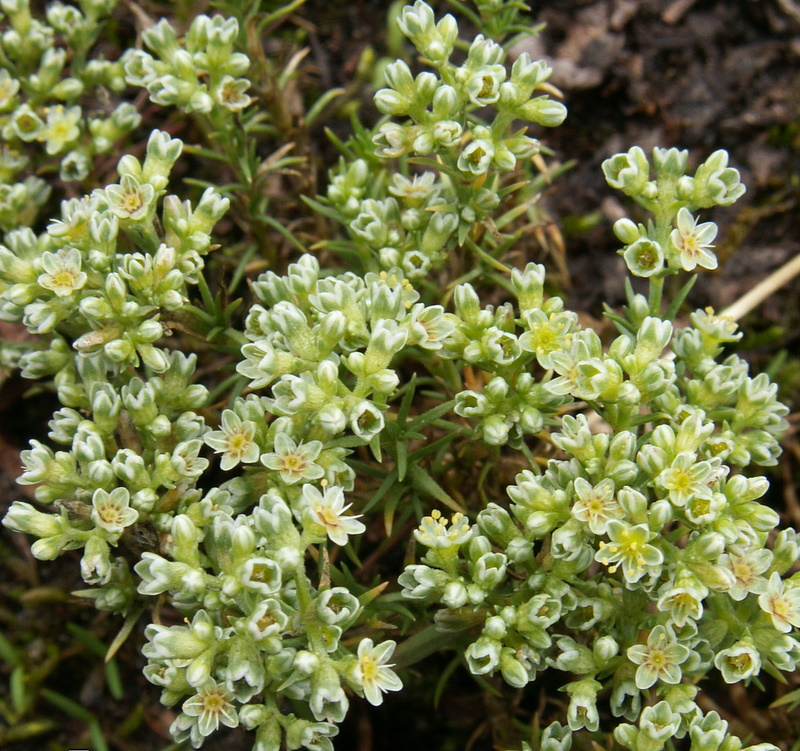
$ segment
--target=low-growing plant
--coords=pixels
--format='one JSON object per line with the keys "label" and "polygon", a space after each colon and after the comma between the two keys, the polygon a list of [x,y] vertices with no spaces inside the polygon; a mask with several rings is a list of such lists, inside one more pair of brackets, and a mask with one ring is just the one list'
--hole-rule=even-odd
{"label": "low-growing plant", "polygon": [[[693,751],[737,751],[743,745],[716,711],[702,709],[703,682],[759,684],[759,675],[794,671],[800,656],[799,535],[762,502],[769,482],[753,468],[775,465],[787,411],[771,382],[726,348],[740,337],[735,322],[708,309],[691,313],[689,326],[675,324],[698,270],[715,268],[715,225],[700,212],[733,203],[745,190],[723,150],[690,171],[685,150],[632,148],[603,162],[605,179],[647,212],[613,225],[628,271],[647,285],[644,295],[627,280],[627,306],[606,312],[617,333],[606,341],[547,287],[545,268],[513,254],[536,214],[543,162],[531,126],[557,127],[567,115],[544,62],[507,52],[524,28],[520,3],[477,0],[475,10],[459,7],[482,34],[464,43],[453,15],[436,16],[423,0],[401,9],[396,22],[420,59],[387,63],[374,102],[384,116],[373,129],[357,125],[322,196],[303,198],[331,234],[310,248],[258,198],[263,176],[299,164],[276,144],[284,128],[261,100],[271,90],[248,80],[249,55],[264,54],[256,32],[285,18],[289,7],[263,15],[255,2],[230,18],[197,16],[183,37],[164,19],[142,32],[143,45],[113,62],[89,59],[113,3],[50,4],[44,21],[34,19],[25,0],[2,0],[7,20],[0,58],[0,125],[4,140],[0,315],[35,336],[4,349],[3,362],[52,387],[62,405],[50,422],[49,442],[31,440],[20,480],[48,510],[17,500],[2,521],[7,528],[35,536],[31,552],[44,561],[81,549],[82,597],[133,622],[148,614],[145,675],[175,712],[171,735],[198,748],[221,725],[255,731],[254,749],[329,749],[355,695],[376,706],[402,687],[404,670],[440,649],[456,649],[474,676],[496,676],[520,690],[549,670],[558,675],[567,710],[519,739],[544,751],[617,744],[632,751],[657,751],[682,738]],[[236,178],[195,192],[170,180],[185,145],[162,128],[151,131],[143,151],[122,156],[108,185],[93,170],[118,141],[130,146],[142,118],[124,97],[106,119],[91,116],[79,100],[91,88],[98,102],[125,95],[127,85],[146,92],[137,98],[192,119],[206,143],[189,148],[193,158],[217,161]],[[85,196],[64,198],[55,218],[38,234],[37,213],[49,203],[44,175],[58,159],[60,179]],[[406,566],[369,565],[398,543],[409,543]],[[251,238],[256,224],[285,241],[286,251]],[[237,221],[218,237],[214,228],[230,211]],[[316,117],[334,98],[325,95],[309,108]],[[246,275],[250,288],[233,300],[234,290]],[[682,288],[664,284],[690,273]]]}

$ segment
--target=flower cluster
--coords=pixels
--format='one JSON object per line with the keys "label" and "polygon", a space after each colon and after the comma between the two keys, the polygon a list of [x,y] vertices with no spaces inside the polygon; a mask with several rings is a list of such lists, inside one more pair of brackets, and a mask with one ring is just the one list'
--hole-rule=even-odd
{"label": "flower cluster", "polygon": [[697,169],[694,178],[686,174],[688,152],[675,149],[654,149],[652,156],[655,179],[651,179],[651,167],[641,147],[634,147],[627,153],[617,155],[603,162],[603,170],[609,184],[630,196],[654,215],[655,221],[647,225],[635,223],[627,218],[619,219],[614,226],[615,233],[624,246],[620,251],[631,273],[640,277],[661,277],[679,270],[692,271],[698,267],[716,269],[718,262],[712,250],[718,227],[712,222],[698,223],[692,211],[715,206],[728,206],[745,192],[736,169],[728,167],[728,153],[722,150],[715,152]]}
{"label": "flower cluster", "polygon": [[251,99],[246,92],[251,82],[242,76],[248,71],[250,64],[247,55],[236,50],[240,26],[235,18],[199,15],[193,21],[183,40],[179,40],[172,26],[164,19],[142,33],[143,42],[153,54],[140,49],[129,50],[122,61],[126,83],[147,89],[152,101],[163,106],[175,106],[187,112],[210,113],[215,107],[237,113],[250,105]]}
{"label": "flower cluster", "polygon": [[567,112],[564,106],[547,95],[554,90],[546,84],[552,70],[542,61],[532,61],[527,53],[520,54],[508,71],[503,46],[480,35],[470,44],[466,60],[459,66],[450,60],[458,40],[458,25],[451,14],[436,22],[432,9],[422,0],[402,9],[397,25],[435,72],[424,71],[414,76],[406,61],[398,60],[385,66],[385,86],[375,94],[376,107],[393,119],[381,124],[374,138],[377,155],[388,160],[409,156],[424,157],[436,170],[427,170],[409,177],[395,173],[388,188],[380,182],[376,183],[365,158],[342,165],[332,176],[327,200],[339,211],[341,220],[349,226],[353,246],[368,269],[373,258],[386,270],[399,265],[410,279],[421,278],[444,262],[449,249],[463,245],[500,206],[500,176],[518,168],[519,163],[539,153],[540,142],[512,124],[522,122],[551,127],[561,124]]}
{"label": "flower cluster", "polygon": [[[66,165],[94,157],[139,122],[123,105],[86,133],[78,98],[89,83],[117,92],[126,83],[146,88],[153,103],[176,108],[212,132],[208,143],[240,163],[246,190],[234,183],[183,200],[167,190],[183,142],[155,129],[141,151],[118,160],[117,181],[61,203],[60,214],[38,235],[32,223],[46,190],[38,177],[5,192],[16,219],[0,205],[0,318],[26,328],[32,340],[0,349],[0,364],[51,382],[61,404],[50,423],[49,441],[31,441],[19,479],[50,512],[16,501],[2,521],[8,529],[34,535],[33,556],[48,561],[68,550],[81,550],[82,595],[103,610],[132,615],[154,598],[169,605],[145,629],[146,676],[175,714],[171,735],[198,748],[221,726],[254,730],[256,751],[328,751],[355,695],[376,706],[403,684],[395,669],[451,637],[475,676],[498,675],[519,690],[552,668],[562,674],[566,713],[539,734],[542,751],[567,751],[578,733],[597,739],[603,714],[615,740],[630,751],[659,751],[674,737],[701,751],[741,749],[723,720],[697,699],[703,677],[747,683],[800,665],[800,539],[763,500],[769,485],[756,468],[776,464],[786,413],[774,385],[725,348],[740,337],[735,323],[706,309],[679,329],[661,300],[666,275],[714,267],[715,227],[692,212],[731,203],[744,191],[724,152],[716,152],[689,177],[685,151],[654,149],[651,165],[639,147],[603,163],[607,180],[655,216],[645,225],[623,218],[615,226],[630,273],[649,279],[649,297],[630,292],[608,342],[546,291],[545,268],[535,262],[510,270],[499,259],[507,244],[492,217],[516,187],[500,180],[538,152],[539,144],[514,122],[555,127],[566,115],[548,83],[549,67],[522,54],[509,67],[501,45],[479,34],[457,65],[458,26],[450,14],[438,20],[422,0],[400,11],[398,25],[430,69],[415,75],[404,60],[389,64],[375,104],[388,118],[332,173],[326,199],[307,203],[347,227],[347,236],[322,243],[356,262],[352,270],[326,268],[309,252],[271,270],[233,241],[221,251],[220,279],[234,260],[237,280],[250,273],[243,316],[232,316],[240,301],[212,294],[204,273],[216,226],[236,197],[242,205],[258,193],[242,133],[258,134],[261,114],[253,112],[236,140],[238,114],[252,103],[237,20],[197,16],[182,40],[165,19],[142,33],[145,50],[130,50],[118,63],[85,62],[110,1],[50,6],[47,25],[31,18],[26,0],[1,0],[10,25],[0,37],[0,128],[10,146],[0,154],[0,175],[10,184],[26,166],[14,148],[37,142]],[[455,497],[433,477],[464,440],[487,445],[489,456],[513,457],[519,473],[501,498]],[[363,562],[383,541],[375,510],[388,531],[400,498],[410,494],[402,512],[423,555],[390,581],[365,583],[341,561]],[[429,275],[456,247],[474,252],[477,266],[443,291]],[[479,0],[477,19],[508,31],[519,4]],[[478,294],[500,271],[508,274],[490,306]],[[52,39],[70,44],[72,74]],[[428,622],[395,653],[396,638]],[[364,471],[383,482],[371,493]],[[455,512],[446,518],[431,498]]]}
{"label": "flower cluster", "polygon": [[[160,315],[177,311],[188,303],[187,283],[196,282],[210,244],[210,232],[230,202],[209,188],[194,208],[173,196],[165,197],[160,217],[157,211],[165,192],[172,166],[181,153],[182,143],[161,131],[152,132],[143,164],[129,154],[119,161],[120,183],[96,190],[87,196],[62,202],[60,218],[51,221],[45,234],[38,238],[28,226],[9,232],[0,248],[0,314],[5,321],[22,321],[30,332],[42,335],[50,348],[37,349],[22,359],[23,371],[35,377],[58,374],[65,381],[70,374],[63,357],[68,340],[82,357],[97,359],[100,372],[143,363],[158,373],[169,369],[169,358],[155,343],[168,333]],[[138,252],[125,252],[128,240],[132,240]]]}
{"label": "flower cluster", "polygon": [[[466,630],[482,623],[480,635],[468,643],[464,656],[476,676],[499,672],[507,683],[520,689],[551,667],[574,675],[562,689],[570,696],[566,728],[557,723],[548,731],[565,742],[574,731],[599,729],[599,695],[609,696],[611,714],[639,723],[617,727],[614,737],[632,751],[661,750],[668,738],[691,737],[694,748],[739,748],[720,719],[697,706],[695,682],[716,668],[727,683],[755,680],[762,669],[794,671],[800,660],[798,575],[785,578],[798,558],[800,538],[793,530],[780,530],[771,549],[766,543],[780,522],[776,512],[758,501],[768,489],[767,479],[737,472],[751,465],[774,465],[787,411],[765,376],[750,377],[746,363],[734,354],[720,361],[724,346],[739,338],[735,323],[708,310],[692,314],[692,325],[679,330],[657,314],[660,297],[630,294],[626,318],[616,317],[620,335],[605,349],[594,331],[583,329],[559,301],[543,299],[543,268],[530,266],[511,275],[520,310],[483,308],[469,284],[455,289],[457,326],[441,354],[478,366],[485,373],[482,391],[468,390],[457,395],[455,412],[475,420],[486,443],[520,445],[523,436],[555,425],[547,437],[561,456],[521,473],[507,490],[509,503],[490,502],[471,524],[453,518],[454,536],[445,525],[424,520],[414,537],[429,551],[399,577],[406,598],[445,607],[434,616],[442,629]],[[677,247],[689,221],[697,235],[710,230],[695,225],[674,194],[674,181],[645,182],[641,172],[632,173],[640,149],[606,162],[606,176],[655,212],[672,201],[679,225],[670,235]],[[697,173],[692,201],[695,207],[727,202],[743,189],[723,158],[716,154]],[[597,433],[586,414],[564,415],[564,408],[577,400],[589,405],[609,427]],[[675,160],[686,166],[679,153],[656,150],[657,171]],[[728,197],[700,179],[713,172]]]}
{"label": "flower cluster", "polygon": [[31,224],[49,196],[50,187],[39,175],[44,164],[57,169],[62,181],[84,181],[90,174],[95,156],[108,153],[141,122],[140,115],[131,103],[118,100],[125,83],[121,62],[89,57],[117,0],[86,0],[77,7],[54,2],[48,6],[45,19],[32,18],[29,0],[11,0],[3,3],[2,34],[0,38],[0,132],[3,142],[0,148],[0,227],[6,231]]}

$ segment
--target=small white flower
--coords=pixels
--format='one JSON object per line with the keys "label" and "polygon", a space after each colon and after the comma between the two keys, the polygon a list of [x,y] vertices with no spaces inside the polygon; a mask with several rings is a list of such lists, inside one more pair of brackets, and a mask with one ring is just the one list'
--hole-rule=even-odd
{"label": "small white flower", "polygon": [[778,573],[774,571],[767,584],[766,591],[758,597],[758,603],[762,610],[769,615],[775,628],[784,633],[788,633],[792,630],[792,626],[800,627],[800,588],[786,589],[783,581]]}
{"label": "small white flower", "polygon": [[363,689],[365,697],[370,704],[377,706],[381,704],[383,700],[382,692],[402,690],[402,681],[391,668],[393,664],[387,664],[397,645],[394,641],[386,641],[374,647],[372,639],[366,638],[360,642],[357,653],[358,657],[358,662],[354,670],[354,679]]}
{"label": "small white flower", "polygon": [[771,551],[766,549],[743,551],[739,553],[724,554],[720,559],[719,563],[732,572],[735,582],[728,591],[729,596],[736,601],[744,600],[748,593],[762,594],[767,586],[767,580],[761,575],[772,565],[773,555]]}
{"label": "small white flower", "polygon": [[213,431],[206,435],[204,439],[206,443],[218,453],[223,454],[220,466],[224,470],[231,469],[240,463],[252,463],[258,461],[260,453],[259,447],[253,440],[256,430],[255,422],[244,421],[234,412],[226,409],[221,416],[221,430]]}
{"label": "small white flower", "polygon": [[343,546],[347,544],[349,535],[355,535],[363,533],[366,528],[364,524],[358,520],[358,516],[348,516],[344,514],[352,504],[345,505],[344,493],[341,487],[335,486],[325,489],[322,493],[314,486],[307,484],[303,486],[302,492],[306,505],[304,519],[322,528],[330,539],[338,545]]}
{"label": "small white flower", "polygon": [[80,135],[80,130],[78,126],[81,116],[81,108],[77,106],[66,108],[62,105],[46,108],[46,123],[43,131],[38,140],[46,141],[46,152],[51,155],[64,151],[67,146],[77,140]]}
{"label": "small white flower", "polygon": [[268,595],[279,592],[282,581],[281,570],[278,564],[272,559],[263,557],[253,557],[248,559],[242,568],[242,581],[246,587]]}
{"label": "small white flower", "polygon": [[268,597],[258,604],[247,622],[247,631],[257,642],[282,634],[288,623],[288,616],[283,612],[280,602],[274,598]]}
{"label": "small white flower", "polygon": [[220,686],[213,679],[209,679],[196,694],[185,701],[182,708],[183,712],[172,724],[170,731],[178,742],[188,739],[195,748],[199,748],[206,737],[219,728],[220,723],[228,727],[236,727],[238,723],[238,717],[232,701],[232,696]]}
{"label": "small white flower", "polygon": [[729,648],[721,651],[715,657],[714,664],[722,674],[725,682],[730,684],[747,679],[759,673],[761,668],[761,657],[751,637],[747,636]]}
{"label": "small white flower", "polygon": [[87,281],[87,276],[81,269],[81,252],[74,248],[63,248],[55,253],[45,252],[40,259],[45,272],[38,277],[37,281],[40,286],[53,292],[59,297],[67,297],[84,286]]}
{"label": "small white flower", "polygon": [[636,686],[642,690],[648,689],[658,681],[673,685],[679,683],[682,675],[680,665],[688,659],[690,651],[687,647],[677,642],[674,637],[664,626],[658,625],[651,632],[648,638],[647,645],[637,644],[628,648],[627,653],[628,659],[638,666],[635,677]]}
{"label": "small white flower", "polygon": [[447,549],[465,544],[472,536],[472,529],[469,519],[462,514],[457,512],[452,516],[449,529],[446,521],[438,509],[434,509],[429,516],[423,518],[419,527],[414,532],[414,536],[420,544],[433,549]]}
{"label": "small white flower", "polygon": [[109,185],[104,189],[110,212],[120,219],[136,222],[145,218],[156,198],[155,189],[148,183],[140,185],[132,175],[123,175],[119,185]]}
{"label": "small white flower", "polygon": [[670,242],[678,254],[678,262],[685,271],[693,271],[698,265],[707,269],[716,269],[718,264],[716,257],[709,249],[717,233],[717,226],[712,222],[708,222],[698,225],[696,220],[685,207],[680,209],[677,216],[677,227],[670,235]]}
{"label": "small white flower", "polygon": [[297,444],[288,434],[279,432],[275,435],[274,451],[263,455],[260,460],[266,467],[280,472],[281,480],[288,485],[295,484],[302,481],[309,482],[323,477],[324,471],[322,467],[315,463],[324,445],[319,441],[311,441],[305,444]]}
{"label": "small white flower", "polygon": [[251,83],[245,79],[235,79],[229,75],[225,75],[213,93],[213,97],[219,105],[220,104],[232,112],[239,112],[246,108],[252,101],[251,97],[245,93]]}
{"label": "small white flower", "polygon": [[614,482],[607,477],[594,486],[583,478],[576,478],[574,485],[574,491],[577,498],[571,509],[572,516],[589,526],[590,530],[598,536],[607,533],[607,526],[610,519],[619,519],[622,515],[622,511],[614,495],[615,489]]}
{"label": "small white flower", "polygon": [[460,171],[477,175],[482,175],[486,173],[495,154],[495,150],[491,141],[484,139],[476,139],[465,147],[458,159],[457,166]]}
{"label": "small white flower", "polygon": [[116,488],[110,494],[102,489],[95,490],[92,500],[92,510],[90,516],[95,525],[109,533],[115,539],[121,535],[125,528],[133,524],[138,518],[138,511],[129,507],[130,494],[126,488]]}

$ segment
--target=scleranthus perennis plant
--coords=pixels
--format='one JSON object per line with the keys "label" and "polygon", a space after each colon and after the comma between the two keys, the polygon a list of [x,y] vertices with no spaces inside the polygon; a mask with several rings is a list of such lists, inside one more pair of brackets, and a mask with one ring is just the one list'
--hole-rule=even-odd
{"label": "scleranthus perennis plant", "polygon": [[[2,521],[7,528],[35,536],[31,552],[44,561],[78,549],[85,598],[133,623],[147,613],[144,673],[174,713],[173,739],[199,747],[221,726],[254,731],[254,750],[328,749],[356,696],[376,706],[401,689],[406,668],[439,649],[457,650],[471,674],[523,689],[547,672],[564,696],[562,713],[519,733],[519,745],[551,751],[616,743],[633,751],[659,751],[678,739],[694,751],[742,749],[725,721],[699,699],[704,681],[758,684],[759,675],[794,671],[800,656],[800,588],[793,568],[800,556],[800,536],[762,502],[769,483],[755,468],[775,465],[787,411],[766,375],[750,376],[746,361],[724,349],[740,337],[734,321],[702,309],[683,327],[674,323],[694,278],[668,300],[669,278],[715,268],[716,226],[700,212],[733,203],[745,191],[725,152],[717,151],[691,173],[684,150],[634,148],[603,163],[605,178],[652,216],[644,220],[620,219],[614,226],[628,271],[648,284],[647,296],[627,284],[627,306],[608,313],[617,335],[607,342],[546,288],[546,270],[537,263],[509,267],[508,252],[521,236],[515,220],[530,209],[539,144],[528,127],[560,125],[566,113],[544,63],[521,53],[510,64],[503,37],[518,30],[519,3],[478,3],[472,20],[499,37],[460,41],[458,22],[420,1],[401,9],[397,24],[426,67],[415,75],[410,61],[389,62],[374,102],[385,118],[344,145],[325,196],[305,202],[344,231],[281,267],[271,258],[258,262],[242,301],[211,292],[213,256],[233,260],[235,280],[250,272],[255,248],[213,234],[227,214],[243,226],[256,220],[257,150],[281,130],[259,107],[259,92],[246,76],[252,47],[236,18],[198,16],[183,37],[162,19],[112,68],[153,103],[191,118],[208,143],[187,150],[225,165],[240,181],[211,186],[183,201],[171,177],[186,145],[165,130],[153,129],[141,151],[119,159],[115,181],[61,203],[60,212],[38,235],[32,210],[7,231],[0,252],[0,316],[32,334],[8,356],[26,378],[47,379],[62,405],[51,418],[49,441],[31,441],[20,480],[48,510],[17,500]],[[466,443],[486,447],[482,479],[509,456],[520,471],[499,497],[452,480]],[[405,526],[409,531],[406,564],[372,577],[370,568]],[[48,155],[62,153],[34,128],[48,107],[30,95],[23,115],[5,113],[8,123],[28,122]],[[13,28],[36,27],[27,5],[3,3]],[[10,97],[16,97],[14,57],[1,60]],[[64,144],[82,139],[77,118],[62,130]],[[22,48],[18,58],[30,67],[42,50]],[[349,260],[349,270],[328,265],[329,250]],[[288,227],[280,235],[303,247]]]}

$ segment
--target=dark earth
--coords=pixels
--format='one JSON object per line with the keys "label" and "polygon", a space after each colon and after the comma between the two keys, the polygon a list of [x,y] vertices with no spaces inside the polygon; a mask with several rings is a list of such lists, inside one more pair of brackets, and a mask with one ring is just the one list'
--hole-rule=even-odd
{"label": "dark earth", "polygon": [[[572,163],[541,200],[546,229],[534,259],[557,269],[571,308],[600,319],[603,302],[622,304],[622,263],[610,227],[614,220],[635,210],[606,185],[599,167],[604,158],[635,145],[686,148],[694,165],[717,148],[726,148],[749,191],[736,205],[710,215],[721,226],[717,246],[721,269],[704,276],[691,295],[692,304],[722,309],[800,251],[800,4],[792,0],[558,0],[536,3],[530,20],[547,24],[539,37],[525,43],[532,55],[546,57],[554,68],[552,83],[561,89],[570,114],[563,127],[537,135],[552,152],[547,164]],[[27,681],[70,698],[95,715],[108,748],[117,751],[173,750],[167,732],[174,713],[158,704],[158,691],[141,677],[141,626],[117,655],[123,694],[115,699],[108,690],[101,659],[64,623],[78,624],[108,645],[119,629],[118,619],[96,612],[65,594],[81,587],[76,555],[43,564],[33,560],[22,537],[2,531],[0,554],[0,621],[3,633],[24,633],[32,664],[42,669]],[[412,672],[405,691],[374,710],[356,699],[335,746],[342,751],[391,751],[419,746],[444,751],[518,748],[520,737],[512,727],[512,718],[532,727],[539,716],[543,725],[567,705],[544,677],[525,692],[512,691],[498,680],[477,684],[459,669],[452,675],[435,709],[435,685]],[[800,280],[795,279],[743,320],[746,352],[756,369],[770,369],[792,410],[783,463],[773,470],[773,502],[791,525],[800,526],[800,511],[796,491],[800,451],[797,435],[800,385]],[[289,21],[306,30],[320,86],[347,86],[367,45],[385,55],[385,3],[363,0],[347,3],[311,0]],[[790,676],[786,687],[764,675],[764,692],[737,687],[705,691],[705,710],[716,709],[749,743],[772,741],[784,751],[798,749],[800,714],[783,707],[768,709],[771,703],[800,686],[800,677]],[[18,454],[30,437],[43,437],[54,403],[48,394],[22,401],[29,385],[9,376],[0,389],[0,506],[28,494],[12,483],[20,467]],[[40,696],[23,721],[45,723],[49,731],[18,741],[6,729],[12,665],[0,642],[0,748],[21,751],[99,747],[88,734],[85,721]],[[209,751],[250,750],[251,735],[227,730],[203,745]],[[451,657],[432,658],[425,675],[443,672]],[[319,193],[324,191],[324,170],[320,170]],[[149,3],[147,11],[158,16],[158,7]],[[375,115],[362,112],[365,123]]]}

